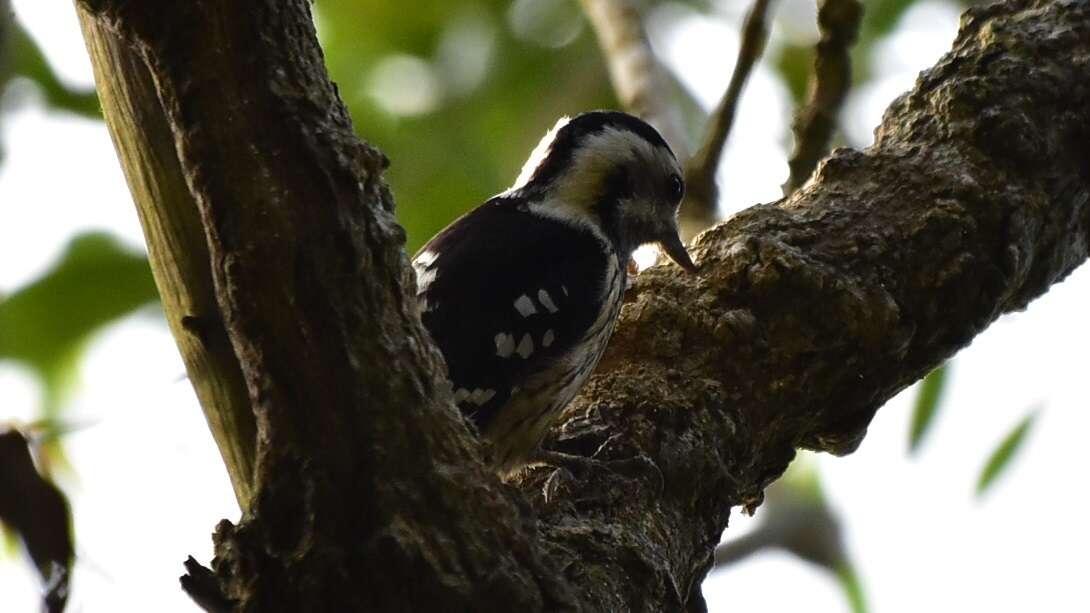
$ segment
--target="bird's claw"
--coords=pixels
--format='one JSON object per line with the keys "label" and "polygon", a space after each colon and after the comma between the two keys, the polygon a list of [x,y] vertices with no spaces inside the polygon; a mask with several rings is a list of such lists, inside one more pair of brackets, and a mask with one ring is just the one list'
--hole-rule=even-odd
{"label": "bird's claw", "polygon": [[595,471],[616,474],[630,479],[637,480],[643,475],[650,474],[656,487],[656,492],[661,493],[665,487],[665,482],[663,474],[656,464],[648,457],[642,454],[621,459],[605,460],[561,452],[553,450],[539,449],[533,456],[534,462],[568,470],[574,475],[584,477]]}

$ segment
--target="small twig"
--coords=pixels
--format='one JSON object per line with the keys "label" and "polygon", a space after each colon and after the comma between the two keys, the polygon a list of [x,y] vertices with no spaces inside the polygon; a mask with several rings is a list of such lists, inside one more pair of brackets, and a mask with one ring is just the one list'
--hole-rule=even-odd
{"label": "small twig", "polygon": [[717,545],[714,554],[714,567],[718,568],[739,562],[758,552],[770,549],[779,549],[834,572],[845,563],[847,555],[842,542],[840,521],[823,502],[816,505],[813,501],[787,500],[775,505],[770,496],[762,511],[766,519],[757,529],[742,537]]}
{"label": "small twig", "polygon": [[736,564],[759,552],[776,549],[790,553],[837,576],[845,595],[853,611],[860,612],[867,610],[864,594],[853,562],[844,542],[841,519],[829,505],[810,466],[804,461],[796,461],[785,476],[765,490],[765,502],[760,509],[762,520],[757,528],[743,536],[717,545],[714,554],[714,570]]}
{"label": "small twig", "polygon": [[681,160],[688,158],[689,149],[679,112],[667,95],[670,83],[652,48],[638,7],[631,0],[581,0],[585,13],[593,26],[606,61],[614,89],[621,104],[626,110],[643,118],[659,130]]}
{"label": "small twig", "polygon": [[213,571],[202,565],[191,556],[183,563],[187,573],[179,578],[182,588],[200,608],[209,613],[227,613],[233,610],[235,603],[223,595]]}
{"label": "small twig", "polygon": [[715,221],[718,202],[718,190],[716,175],[725,145],[732,127],[741,93],[753,67],[762,54],[767,38],[766,16],[771,0],[755,0],[745,19],[742,30],[741,42],[734,70],[723,97],[712,115],[704,143],[686,166],[686,185],[687,195],[682,207],[683,233],[686,238],[696,234]]}
{"label": "small twig", "polygon": [[851,85],[851,68],[849,51],[858,34],[863,8],[858,0],[819,0],[818,21],[820,36],[814,62],[814,77],[811,83],[808,102],[796,115],[793,126],[795,147],[789,159],[790,175],[782,187],[784,195],[788,196],[808,180],[820,159],[827,154],[831,137],[837,125],[838,114]]}

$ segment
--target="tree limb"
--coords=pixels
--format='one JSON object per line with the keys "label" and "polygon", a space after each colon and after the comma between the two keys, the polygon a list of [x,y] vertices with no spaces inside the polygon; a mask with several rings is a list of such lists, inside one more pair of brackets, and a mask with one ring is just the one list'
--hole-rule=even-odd
{"label": "tree limb", "polygon": [[584,599],[602,603],[599,610],[676,610],[692,604],[732,507],[759,498],[762,488],[781,473],[798,446],[844,454],[855,449],[879,406],[952,355],[1003,313],[1021,309],[1087,258],[1090,231],[1090,2],[1007,2],[968,12],[952,51],[887,110],[873,147],[863,153],[839,149],[821,165],[809,185],[781,202],[753,207],[701,235],[694,243],[702,274],[688,277],[671,265],[643,272],[626,298],[622,319],[599,370],[567,411],[568,419],[551,444],[571,452],[597,453],[601,459],[641,458],[658,468],[639,479],[596,473],[579,478],[538,469],[518,484],[539,510],[543,534],[558,546],[563,566],[580,570],[572,580]]}
{"label": "tree limb", "polygon": [[709,120],[704,141],[696,154],[685,163],[686,196],[682,206],[682,211],[689,211],[690,218],[703,220],[702,225],[691,225],[685,235],[686,240],[715,222],[719,199],[717,173],[725,146],[730,133],[743,88],[754,66],[763,52],[768,34],[766,16],[771,0],[755,0],[744,20],[741,35],[741,40],[734,68],[723,96]]}
{"label": "tree limb", "polygon": [[850,48],[857,38],[863,10],[858,0],[823,0],[819,3],[818,16],[820,39],[817,45],[808,101],[795,117],[793,128],[795,147],[789,159],[790,175],[782,187],[785,196],[789,196],[810,177],[819,160],[827,153],[830,139],[837,126],[839,112],[851,86]]}
{"label": "tree limb", "polygon": [[240,507],[247,511],[253,492],[256,426],[238,361],[227,337],[216,300],[201,218],[176,154],[173,134],[164,116],[152,76],[143,59],[122,41],[114,31],[80,11],[80,22],[94,70],[98,94],[115,149],[120,160],[141,221],[148,248],[148,255],[165,315],[210,428],[225,463]]}
{"label": "tree limb", "polygon": [[[141,171],[157,159],[156,140],[143,138],[129,108],[157,109],[160,117],[141,120],[169,128],[175,159],[147,172],[148,181],[168,194],[163,198],[153,189],[133,189],[140,206],[170,219],[198,211],[205,241],[196,245],[171,241],[174,234],[146,231],[152,249],[167,252],[155,270],[161,286],[185,250],[205,251],[215,295],[214,316],[203,320],[222,325],[245,384],[257,434],[251,500],[239,524],[220,523],[213,566],[224,598],[246,611],[387,610],[553,609],[564,606],[567,590],[536,550],[524,509],[478,458],[479,445],[452,404],[441,361],[419,321],[412,274],[403,248],[404,234],[392,216],[392,199],[380,177],[386,158],[354,137],[346,111],[324,69],[307,0],[196,1],[164,4],[151,1],[78,0],[91,41],[114,41],[140,62],[127,65],[91,48],[102,85],[128,80],[128,72],[146,70],[155,88],[116,87],[117,102],[105,108],[123,164]],[[181,344],[187,339],[185,326],[173,329]],[[147,229],[158,217],[142,216]]]}
{"label": "tree limb", "polygon": [[411,274],[384,184],[382,154],[358,142],[322,65],[306,0],[160,3],[143,0],[78,0],[93,20],[139,55],[152,77],[189,192],[200,211],[219,311],[243,376],[258,429],[253,503],[238,525],[220,524],[214,568],[224,596],[243,610],[702,610],[699,589],[732,506],[759,502],[762,488],[781,473],[799,445],[843,454],[855,448],[879,405],[967,343],[1002,313],[1021,308],[1086,259],[1090,232],[1090,3],[1013,1],[970,12],[952,51],[888,111],[872,148],[863,153],[840,150],[822,164],[810,184],[784,201],[752,208],[698,237],[694,247],[703,271],[694,277],[662,265],[638,277],[607,356],[550,442],[565,451],[618,461],[616,471],[531,469],[514,481],[522,497],[502,486],[480,463],[477,443],[451,405],[441,362],[418,321]]}
{"label": "tree limb", "polygon": [[638,115],[656,127],[681,159],[688,157],[689,146],[677,108],[668,97],[668,82],[644,28],[640,10],[632,0],[581,0],[585,12],[594,29],[607,64],[613,86],[621,105],[631,113]]}

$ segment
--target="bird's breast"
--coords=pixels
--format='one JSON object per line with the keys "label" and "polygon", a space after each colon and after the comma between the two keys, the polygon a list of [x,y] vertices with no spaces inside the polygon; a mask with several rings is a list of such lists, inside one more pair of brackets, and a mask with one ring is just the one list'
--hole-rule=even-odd
{"label": "bird's breast", "polygon": [[492,443],[497,464],[503,473],[518,468],[529,459],[561,412],[584,385],[603,355],[616,323],[622,305],[627,273],[617,262],[615,257],[610,257],[602,288],[601,307],[592,323],[577,343],[545,369],[528,378],[523,385],[513,391],[507,403],[497,413],[497,417],[484,432],[485,438]]}

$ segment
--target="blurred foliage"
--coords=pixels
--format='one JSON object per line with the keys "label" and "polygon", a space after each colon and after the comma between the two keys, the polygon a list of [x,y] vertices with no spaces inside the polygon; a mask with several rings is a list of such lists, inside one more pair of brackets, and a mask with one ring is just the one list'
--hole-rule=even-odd
{"label": "blurred foliage", "polygon": [[0,359],[15,359],[33,369],[46,385],[45,414],[55,414],[83,344],[95,331],[140,307],[156,300],[157,295],[148,264],[142,254],[125,249],[110,236],[99,233],[87,233],[73,239],[56,265],[40,278],[0,301]]}
{"label": "blurred foliage", "polygon": [[908,8],[913,4],[916,0],[869,0],[865,6],[865,17],[861,25],[859,40],[859,51],[868,58],[872,50],[871,46],[879,39],[891,33],[899,20]]}
{"label": "blurred foliage", "polygon": [[850,610],[854,613],[865,613],[869,610],[867,606],[865,594],[860,576],[855,566],[850,564],[842,564],[835,569],[838,582],[848,601]]}
{"label": "blurred foliage", "polygon": [[928,374],[922,381],[918,390],[913,411],[909,435],[909,453],[917,452],[922,441],[934,422],[946,384],[949,371],[949,363],[945,363]]}
{"label": "blurred foliage", "polygon": [[836,511],[831,507],[823,490],[817,464],[811,452],[800,452],[781,478],[765,489],[765,500],[755,512],[760,521],[756,529],[740,537],[724,541],[715,551],[714,563],[716,568],[721,568],[741,561],[756,553],[769,549],[781,549],[824,570],[836,578],[852,611],[856,613],[864,613],[868,610],[864,589],[857,569],[844,543],[842,523]]}
{"label": "blurred foliage", "polygon": [[5,81],[18,77],[26,78],[33,82],[43,94],[48,105],[90,118],[101,119],[101,112],[95,91],[71,88],[64,84],[48,62],[40,48],[18,21],[13,21],[10,25],[8,44],[10,61],[0,71],[0,89]]}
{"label": "blurred foliage", "polygon": [[[387,176],[397,198],[399,219],[407,229],[410,253],[455,217],[510,185],[527,153],[558,116],[617,104],[595,39],[575,0],[423,0],[408,10],[397,3],[327,0],[314,6],[327,63],[362,137],[382,148],[393,162]],[[34,83],[48,105],[86,116],[99,116],[94,92],[72,90],[61,82],[35,42],[14,19],[0,43],[0,91],[18,76]],[[858,54],[867,55],[873,42],[889,33],[912,0],[881,0],[868,4]],[[776,64],[794,97],[803,97],[813,55],[812,46],[782,46]],[[684,3],[705,13],[713,8],[708,0],[694,0]],[[50,359],[49,374],[61,372],[59,359]]]}
{"label": "blurred foliage", "polygon": [[[101,115],[96,93],[92,90],[83,90],[69,87],[63,83],[48,61],[38,45],[11,13],[7,1],[3,0],[0,4],[0,102],[11,102],[3,96],[13,90],[10,86],[23,80],[28,84],[32,83],[50,107],[67,111],[86,117],[100,119]],[[3,146],[0,142],[0,162],[4,155]],[[4,116],[0,112],[0,123]]]}
{"label": "blurred foliage", "polygon": [[[867,81],[870,77],[870,59],[874,53],[874,45],[884,37],[892,33],[903,14],[917,0],[870,0],[864,3],[864,12],[857,41],[851,52],[852,57],[853,83],[857,86]],[[791,94],[795,105],[799,106],[804,102],[813,68],[815,53],[815,44],[804,45],[789,42],[778,47],[769,54],[773,63]]]}
{"label": "blurred foliage", "polygon": [[1012,460],[1016,457],[1039,414],[1040,409],[1033,409],[1005,436],[989,457],[980,473],[976,486],[976,495],[981,496],[991,489],[997,480],[1012,464]]}
{"label": "blurred foliage", "polygon": [[10,529],[2,522],[0,522],[0,560],[5,556],[12,557],[19,554],[21,543],[19,535],[14,530]]}
{"label": "blurred foliage", "polygon": [[[876,46],[886,37],[894,32],[905,13],[921,0],[869,0],[864,3],[864,12],[857,41],[851,51],[853,87],[858,88],[872,78],[870,62],[876,53]],[[775,68],[788,89],[796,106],[801,106],[805,101],[813,68],[815,49],[814,44],[804,45],[793,42],[787,42],[771,49],[769,55]],[[964,9],[979,4],[980,0],[951,0],[952,4]]]}
{"label": "blurred foliage", "polygon": [[[516,9],[525,2],[482,0],[474,2],[423,1],[413,4],[411,11],[396,3],[332,0],[315,5],[319,28],[329,70],[351,112],[360,135],[381,148],[393,162],[387,176],[396,197],[399,220],[407,229],[410,253],[458,215],[504,189],[514,181],[527,153],[559,116],[593,108],[617,106],[595,38],[582,19],[577,2],[552,3],[554,9],[570,11],[577,27],[570,41],[561,39],[559,47],[543,47],[531,24],[517,24]],[[381,76],[390,65],[420,74],[387,86]],[[397,99],[414,95],[432,98],[404,103],[405,113],[398,114]],[[387,91],[397,87],[412,89],[406,92]],[[421,106],[429,112],[412,112]],[[565,21],[557,16],[547,22]]]}
{"label": "blurred foliage", "polygon": [[64,610],[68,595],[69,576],[74,555],[71,515],[67,498],[61,490],[37,470],[32,455],[32,444],[19,430],[10,429],[0,432],[0,523],[19,535],[41,579],[43,594],[43,610],[53,613]]}
{"label": "blurred foliage", "polygon": [[[511,184],[527,152],[559,115],[617,105],[595,40],[575,0],[422,0],[408,9],[396,3],[328,0],[314,6],[327,63],[363,137],[382,148],[393,162],[387,176],[397,198],[399,218],[408,231],[410,253],[451,220]],[[94,92],[74,90],[61,82],[35,42],[15,20],[0,44],[0,91],[17,76],[33,81],[50,106],[91,117],[100,116]],[[855,56],[862,81],[875,43],[892,31],[913,0],[876,0],[868,3]],[[778,45],[772,60],[796,101],[804,97],[813,56],[813,45]],[[705,0],[691,0],[683,3],[707,13],[714,3]]]}
{"label": "blurred foliage", "polygon": [[778,53],[774,54],[773,61],[791,95],[792,100],[796,107],[800,106],[805,102],[814,56],[814,48],[810,46],[787,44],[779,48]]}

